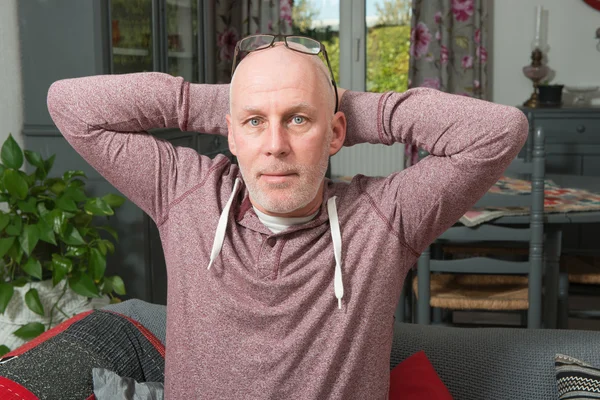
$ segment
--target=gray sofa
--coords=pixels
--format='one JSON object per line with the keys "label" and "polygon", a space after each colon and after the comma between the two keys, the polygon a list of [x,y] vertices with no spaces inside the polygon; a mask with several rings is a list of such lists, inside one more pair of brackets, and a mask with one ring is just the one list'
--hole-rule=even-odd
{"label": "gray sofa", "polygon": [[554,361],[554,357],[558,353],[574,357],[594,366],[600,366],[600,332],[559,330],[533,330],[510,328],[457,328],[410,324],[396,324],[394,342],[391,358],[391,366],[395,365],[415,352],[424,350],[442,380],[456,400],[507,399],[517,399],[538,400],[558,399]]}
{"label": "gray sofa", "polygon": [[[512,328],[457,328],[399,323],[395,325],[394,341],[391,356],[391,368],[417,351],[424,350],[437,372],[456,400],[518,399],[545,400],[558,398],[554,362],[554,358],[557,353],[569,355],[596,366],[600,366],[600,332],[557,330],[532,330]],[[161,306],[153,305],[136,300],[132,300],[108,307],[116,311],[128,315],[144,324],[164,342],[165,309]]]}
{"label": "gray sofa", "polygon": [[[396,323],[391,355],[391,368],[416,352],[424,350],[437,372],[456,400],[518,399],[537,400],[558,399],[558,394],[555,376],[554,358],[556,353],[566,354],[596,366],[600,365],[600,332],[556,330],[532,330],[509,328],[458,328]],[[139,329],[127,321],[127,317],[140,323],[160,341],[165,344],[166,307],[137,300],[130,300],[122,303],[108,306],[103,310],[90,315],[57,336],[45,341],[20,357],[0,366],[0,374],[27,386],[35,393],[42,393],[48,398],[85,398],[92,391],[90,371],[94,368],[101,367],[138,380],[160,381],[163,370],[156,372],[156,363],[144,363],[149,353],[156,350],[144,341]],[[61,365],[69,366],[70,373],[67,381],[61,380]],[[114,330],[124,331],[123,340],[109,339]],[[79,394],[68,397],[52,397],[50,392],[64,395],[67,391]],[[152,374],[146,373],[145,364],[152,366]],[[64,343],[70,343],[69,351],[64,351]],[[44,382],[52,382],[47,388]],[[46,354],[56,354],[49,358]]]}

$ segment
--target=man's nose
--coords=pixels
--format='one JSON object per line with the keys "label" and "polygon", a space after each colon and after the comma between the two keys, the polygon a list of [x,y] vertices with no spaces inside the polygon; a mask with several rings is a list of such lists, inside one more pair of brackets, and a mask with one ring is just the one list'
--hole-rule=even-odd
{"label": "man's nose", "polygon": [[268,133],[267,138],[266,148],[266,152],[270,155],[277,157],[286,156],[290,151],[289,138],[285,128],[281,123],[278,122],[270,124]]}

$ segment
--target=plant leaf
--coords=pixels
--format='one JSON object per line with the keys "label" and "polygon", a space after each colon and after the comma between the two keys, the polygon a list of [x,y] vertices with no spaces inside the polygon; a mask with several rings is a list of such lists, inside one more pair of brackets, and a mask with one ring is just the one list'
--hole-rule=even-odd
{"label": "plant leaf", "polygon": [[75,245],[73,246],[81,245],[85,245],[86,243],[84,239],[82,237],[79,231],[73,225],[69,224],[66,233],[61,236],[64,242],[68,245]]}
{"label": "plant leaf", "polygon": [[85,186],[85,182],[79,179],[74,179],[69,182],[69,187],[75,187],[80,188]]}
{"label": "plant leaf", "polygon": [[6,345],[0,345],[0,357],[4,356],[5,355],[11,351]]}
{"label": "plant leaf", "polygon": [[3,213],[4,212],[0,212],[0,231],[4,230],[4,229],[8,224],[10,222],[10,218],[9,214]]}
{"label": "plant leaf", "polygon": [[44,218],[40,218],[37,224],[38,234],[39,232],[39,239],[50,244],[57,245],[55,234],[52,228]]}
{"label": "plant leaf", "polygon": [[16,336],[24,340],[29,340],[33,339],[38,336],[44,332],[45,328],[43,324],[38,322],[33,322],[25,325],[20,328],[12,333]]}
{"label": "plant leaf", "polygon": [[97,229],[103,230],[107,232],[117,241],[118,241],[118,234],[116,230],[109,226],[100,226],[102,227],[97,227]]}
{"label": "plant leaf", "polygon": [[103,216],[114,215],[114,212],[107,202],[100,198],[92,198],[87,200],[84,206],[85,211],[89,214],[97,216]]}
{"label": "plant leaf", "polygon": [[72,260],[69,258],[53,252],[52,257],[52,263],[53,269],[54,269],[58,267],[63,268],[66,272],[70,272],[72,269]]}
{"label": "plant leaf", "polygon": [[107,248],[106,244],[104,240],[98,240],[97,243],[98,248],[104,256],[105,255],[107,254]]}
{"label": "plant leaf", "polygon": [[10,257],[17,263],[20,263],[22,258],[23,252],[23,250],[18,240],[15,240],[15,242],[8,251],[7,254]]}
{"label": "plant leaf", "polygon": [[113,254],[115,251],[115,249],[113,243],[108,240],[104,240],[106,246],[109,252],[109,253]]}
{"label": "plant leaf", "polygon": [[28,213],[37,214],[36,202],[37,202],[35,197],[29,197],[26,201],[22,200],[18,201],[17,204],[21,211]]}
{"label": "plant leaf", "polygon": [[64,256],[71,257],[80,257],[86,254],[87,247],[83,246],[68,246],[67,248],[67,252]]}
{"label": "plant leaf", "polygon": [[[93,216],[88,214],[84,212],[80,212],[74,217],[73,222],[78,226],[85,226],[89,225],[92,221],[93,220]],[[81,233],[85,236],[85,235],[82,231]]]}
{"label": "plant leaf", "polygon": [[40,262],[34,257],[33,256],[28,258],[27,262],[21,266],[21,267],[27,274],[40,280],[42,280],[42,266]]}
{"label": "plant leaf", "polygon": [[25,199],[29,188],[27,183],[25,179],[21,176],[17,170],[11,169],[5,170],[4,178],[3,182],[6,189],[11,195],[20,199]]}
{"label": "plant leaf", "polygon": [[75,292],[83,296],[88,297],[99,297],[98,289],[93,280],[90,276],[85,273],[78,272],[73,274],[73,276],[69,278],[69,287]]}
{"label": "plant leaf", "polygon": [[114,207],[119,207],[125,202],[125,198],[124,197],[113,194],[108,194],[102,197],[102,198],[109,206]]}
{"label": "plant leaf", "polygon": [[12,281],[13,288],[14,287],[22,287],[26,285],[26,284],[30,282],[28,278],[24,276],[21,276]]}
{"label": "plant leaf", "polygon": [[26,150],[24,150],[24,154],[27,161],[32,165],[39,168],[43,168],[44,167],[44,163],[42,158],[40,154],[34,151]]}
{"label": "plant leaf", "polygon": [[61,180],[56,180],[50,187],[50,191],[57,195],[59,195],[65,190],[66,186],[66,184]]}
{"label": "plant leaf", "polygon": [[55,233],[60,234],[64,234],[68,226],[68,222],[66,214],[57,208],[49,212],[45,217],[46,221],[51,225]]}
{"label": "plant leaf", "polygon": [[5,166],[13,169],[18,170],[23,164],[23,153],[19,145],[14,139],[10,133],[9,136],[4,143],[1,150],[0,155],[2,161]]}
{"label": "plant leaf", "polygon": [[52,254],[52,263],[53,275],[52,273],[53,285],[55,286],[61,281],[72,268],[72,261],[68,258],[67,258],[55,253],[56,254]]}
{"label": "plant leaf", "polygon": [[15,240],[15,237],[6,237],[8,238],[4,238],[0,239],[0,258],[4,257],[4,256],[12,246]]}
{"label": "plant leaf", "polygon": [[11,222],[6,228],[6,233],[11,236],[18,236],[21,234],[22,230],[22,220],[20,216],[19,215],[15,215]]}
{"label": "plant leaf", "polygon": [[85,194],[84,190],[80,187],[74,186],[70,186],[70,185],[64,190],[64,195],[69,197],[75,201],[76,202],[86,201],[88,198]]}
{"label": "plant leaf", "polygon": [[125,286],[123,281],[121,277],[117,276],[112,276],[111,279],[111,283],[114,290],[117,294],[121,295],[125,295],[126,293]]}
{"label": "plant leaf", "polygon": [[37,244],[39,240],[39,233],[36,225],[25,225],[25,226],[19,239],[21,245],[25,253],[29,256]]}
{"label": "plant leaf", "polygon": [[103,278],[106,268],[106,257],[101,252],[101,251],[96,248],[91,248],[89,258],[89,265],[91,272],[92,277],[95,282],[99,282]]}
{"label": "plant leaf", "polygon": [[57,198],[56,202],[56,206],[62,210],[67,211],[74,212],[78,211],[78,208],[75,202],[70,196],[64,194]]}
{"label": "plant leaf", "polygon": [[14,292],[14,288],[12,284],[8,283],[0,283],[0,314],[4,313],[12,297]]}
{"label": "plant leaf", "polygon": [[39,296],[37,289],[31,287],[25,295],[25,300],[26,304],[30,310],[39,315],[44,316],[44,309]]}
{"label": "plant leaf", "polygon": [[48,174],[49,173],[53,166],[56,155],[53,155],[44,161],[45,170]]}
{"label": "plant leaf", "polygon": [[105,276],[103,280],[102,287],[102,293],[104,294],[108,294],[112,293],[114,289],[112,285],[112,277],[107,277]]}
{"label": "plant leaf", "polygon": [[44,217],[50,212],[47,208],[45,202],[42,201],[37,204],[37,209],[40,216]]}
{"label": "plant leaf", "polygon": [[42,181],[47,177],[47,173],[44,168],[36,168],[34,175],[38,180]]}
{"label": "plant leaf", "polygon": [[19,173],[24,180],[25,180],[28,185],[28,187],[30,187],[34,185],[36,180],[35,174],[28,175],[22,171],[19,171]]}
{"label": "plant leaf", "polygon": [[68,170],[70,171],[66,171],[63,175],[63,179],[64,181],[68,181],[72,178],[76,176],[81,176],[87,178],[87,177],[83,171],[77,170]]}

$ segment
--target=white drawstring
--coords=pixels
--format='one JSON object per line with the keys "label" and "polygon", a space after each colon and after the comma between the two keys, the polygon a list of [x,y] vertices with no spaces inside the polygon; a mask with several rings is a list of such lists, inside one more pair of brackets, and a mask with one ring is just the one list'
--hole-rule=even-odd
{"label": "white drawstring", "polygon": [[341,264],[342,243],[339,222],[336,205],[335,203],[336,195],[327,201],[329,219],[334,251],[335,263],[336,261],[334,277],[334,289],[335,295],[338,300],[338,308],[341,309],[341,303],[344,293]]}
{"label": "white drawstring", "polygon": [[237,193],[238,188],[240,183],[240,179],[236,178],[233,189],[232,193],[221,214],[219,220],[214,239],[213,246],[211,252],[210,261],[208,267],[210,269],[214,261],[218,256],[222,248],[228,221],[228,217],[230,208]]}
{"label": "white drawstring", "polygon": [[[338,308],[342,309],[342,300],[344,292],[341,266],[342,242],[338,215],[335,200],[335,196],[328,199],[327,204],[331,234],[332,238],[335,262],[334,281],[334,290],[335,296],[338,300]],[[215,235],[208,268],[210,269],[214,261],[218,256],[222,248],[227,227],[230,208],[236,195],[241,181],[237,178],[234,185],[232,193],[220,216]]]}

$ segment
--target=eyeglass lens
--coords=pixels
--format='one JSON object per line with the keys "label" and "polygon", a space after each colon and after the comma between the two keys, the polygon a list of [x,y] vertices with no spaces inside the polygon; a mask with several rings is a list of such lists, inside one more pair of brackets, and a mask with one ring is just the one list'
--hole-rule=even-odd
{"label": "eyeglass lens", "polygon": [[251,51],[263,49],[268,47],[273,43],[274,37],[270,35],[254,35],[256,36],[251,36],[244,39],[240,42],[240,51]]}

